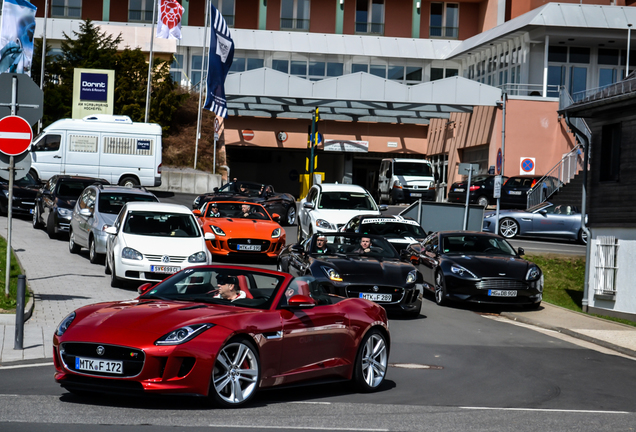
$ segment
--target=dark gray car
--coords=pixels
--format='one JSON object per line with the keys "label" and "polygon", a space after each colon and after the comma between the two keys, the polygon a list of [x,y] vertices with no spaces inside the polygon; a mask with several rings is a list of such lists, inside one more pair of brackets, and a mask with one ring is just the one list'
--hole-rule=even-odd
{"label": "dark gray car", "polygon": [[[549,202],[544,202],[526,210],[501,210],[499,216],[499,234],[506,238],[512,238],[518,236],[527,236],[576,240],[583,244],[587,243],[587,238],[581,228],[581,214],[577,207],[568,205],[554,205]],[[483,231],[495,233],[496,225],[496,215],[494,211],[484,213]]]}
{"label": "dark gray car", "polygon": [[89,249],[90,263],[102,263],[106,252],[106,242],[108,235],[103,228],[112,225],[124,204],[131,201],[138,201],[159,202],[158,197],[143,188],[132,188],[121,186],[92,185],[86,188],[79,197],[73,210],[69,234],[69,252],[78,253],[82,247]]}

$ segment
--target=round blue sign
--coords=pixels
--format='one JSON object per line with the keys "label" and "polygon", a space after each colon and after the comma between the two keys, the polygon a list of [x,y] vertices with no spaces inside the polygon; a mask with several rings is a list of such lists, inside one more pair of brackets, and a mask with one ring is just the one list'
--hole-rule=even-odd
{"label": "round blue sign", "polygon": [[534,162],[530,159],[524,159],[521,164],[521,167],[524,172],[529,172],[533,171],[534,167]]}

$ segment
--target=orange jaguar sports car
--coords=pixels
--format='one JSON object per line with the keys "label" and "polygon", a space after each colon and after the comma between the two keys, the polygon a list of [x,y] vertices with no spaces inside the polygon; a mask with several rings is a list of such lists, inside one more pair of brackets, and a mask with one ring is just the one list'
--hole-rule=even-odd
{"label": "orange jaguar sports car", "polygon": [[218,256],[239,255],[260,255],[275,259],[286,243],[286,236],[285,232],[278,223],[279,214],[270,215],[262,205],[254,203],[235,201],[210,201],[202,209],[193,211],[205,233],[211,232],[216,238],[206,242],[208,248],[211,253]]}

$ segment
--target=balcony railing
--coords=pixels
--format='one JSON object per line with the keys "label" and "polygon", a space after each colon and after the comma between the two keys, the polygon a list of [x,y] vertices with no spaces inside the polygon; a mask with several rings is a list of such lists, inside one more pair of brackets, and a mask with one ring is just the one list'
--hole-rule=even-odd
{"label": "balcony railing", "polygon": [[376,34],[383,35],[384,31],[384,23],[356,22],[355,25],[355,32],[358,34]]}
{"label": "balcony railing", "polygon": [[282,30],[300,30],[309,31],[309,25],[310,21],[305,19],[281,18],[280,26]]}
{"label": "balcony railing", "polygon": [[632,92],[636,92],[636,80],[631,79],[625,80],[602,87],[587,90],[575,93],[571,96],[574,103],[583,101],[587,102],[620,95],[628,94]]}
{"label": "balcony railing", "polygon": [[432,38],[443,38],[458,39],[458,33],[459,27],[447,27],[431,26],[429,32],[429,36]]}
{"label": "balcony railing", "polygon": [[[543,84],[527,84],[507,83],[499,86],[499,87],[509,95],[512,96],[530,96],[543,97]],[[557,97],[559,94],[559,85],[547,85],[547,93],[548,97]]]}

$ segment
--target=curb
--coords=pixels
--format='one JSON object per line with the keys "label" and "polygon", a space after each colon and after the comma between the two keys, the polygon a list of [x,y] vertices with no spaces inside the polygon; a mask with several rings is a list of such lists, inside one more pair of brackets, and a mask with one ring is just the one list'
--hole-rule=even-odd
{"label": "curb", "polygon": [[[584,341],[589,342],[620,353],[635,358],[636,360],[636,351],[599,339],[567,329],[560,327],[553,326],[545,324],[533,319],[518,315],[514,313],[503,312],[499,315],[511,320],[558,332]],[[596,317],[590,317],[599,319],[601,319]]]}

